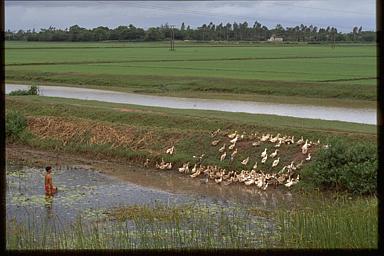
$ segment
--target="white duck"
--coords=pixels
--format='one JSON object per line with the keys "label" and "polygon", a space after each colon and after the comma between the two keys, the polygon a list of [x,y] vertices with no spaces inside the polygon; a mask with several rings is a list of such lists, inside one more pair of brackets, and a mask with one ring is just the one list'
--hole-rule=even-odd
{"label": "white duck", "polygon": [[238,134],[234,139],[230,140],[231,141],[229,142],[233,144],[237,142],[240,136]]}
{"label": "white duck", "polygon": [[247,165],[247,164],[249,161],[249,157],[248,157],[242,161],[241,164],[246,165]]}
{"label": "white duck", "polygon": [[165,167],[165,168],[169,170],[172,169],[172,163],[170,162],[166,164]]}
{"label": "white duck", "polygon": [[267,156],[267,149],[266,147],[262,153],[261,154],[262,159],[263,158]]}
{"label": "white duck", "polygon": [[261,141],[263,142],[268,140],[270,138],[270,134],[265,135],[263,134],[260,140]]}
{"label": "white duck", "polygon": [[144,167],[148,167],[149,165],[149,161],[150,161],[148,157],[144,163]]}
{"label": "white duck", "polygon": [[278,159],[274,160],[273,164],[272,162],[272,167],[274,167],[278,165],[279,164],[280,156]]}
{"label": "white duck", "polygon": [[235,143],[231,144],[229,147],[228,145],[228,149],[232,150],[235,146],[237,144]]}
{"label": "white duck", "polygon": [[195,178],[201,174],[201,170],[203,169],[199,168],[198,167],[197,171],[190,175],[190,177]]}
{"label": "white duck", "polygon": [[293,160],[289,166],[289,169],[294,170],[298,169],[297,168],[294,164],[294,162]]}
{"label": "white duck", "polygon": [[303,136],[295,143],[298,145],[300,145],[304,143],[304,141]]}
{"label": "white duck", "polygon": [[224,152],[226,146],[225,142],[222,147],[219,148],[219,152]]}
{"label": "white duck", "polygon": [[247,180],[243,183],[248,186],[254,184],[255,182],[255,180],[251,178]]}
{"label": "white duck", "polygon": [[225,152],[221,155],[220,160],[221,161],[223,161],[224,160],[226,156],[226,152]]}
{"label": "white duck", "polygon": [[231,157],[231,161],[233,161],[235,156],[236,156],[237,152],[238,152],[237,148],[232,152]]}
{"label": "white duck", "polygon": [[211,133],[211,137],[215,137],[220,131],[220,129],[217,129],[217,130]]}
{"label": "white duck", "polygon": [[277,148],[274,152],[269,155],[272,159],[273,158],[277,156],[279,150]]}
{"label": "white duck", "polygon": [[237,136],[237,131],[236,131],[233,133],[228,135],[229,138],[231,139],[235,138],[236,134]]}
{"label": "white duck", "polygon": [[279,133],[274,137],[273,138],[271,137],[269,141],[272,143],[274,143],[279,139],[280,133]]}
{"label": "white duck", "polygon": [[266,154],[264,158],[262,158],[261,163],[263,163],[263,164],[267,161],[267,157],[268,157]]}
{"label": "white duck", "polygon": [[220,178],[216,178],[215,181],[215,183],[220,184],[222,182],[223,178],[221,176]]}
{"label": "white duck", "polygon": [[192,174],[196,172],[197,170],[197,164],[195,164],[193,168],[192,167],[191,172]]}
{"label": "white duck", "polygon": [[298,183],[299,181],[299,175],[297,175],[296,179],[291,179],[291,178],[287,180],[287,183],[283,184],[287,187],[289,187]]}
{"label": "white duck", "polygon": [[173,146],[165,151],[167,152],[165,153],[172,155],[174,152],[175,147]]}
{"label": "white duck", "polygon": [[261,188],[263,186],[264,182],[264,181],[263,177],[258,177],[260,178],[256,179],[255,183],[258,188]]}
{"label": "white duck", "polygon": [[308,140],[306,140],[304,145],[303,145],[301,149],[302,149],[302,154],[306,154],[307,153],[309,144],[308,145]]}
{"label": "white duck", "polygon": [[286,170],[287,166],[285,166],[277,173],[280,174],[281,174]]}

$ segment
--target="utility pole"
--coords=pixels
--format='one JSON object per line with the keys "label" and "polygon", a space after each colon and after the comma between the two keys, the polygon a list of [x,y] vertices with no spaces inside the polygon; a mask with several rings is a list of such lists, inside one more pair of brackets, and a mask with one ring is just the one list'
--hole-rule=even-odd
{"label": "utility pole", "polygon": [[333,41],[331,47],[333,50],[335,47],[335,40],[336,34],[334,30],[332,33],[333,36],[332,41]]}
{"label": "utility pole", "polygon": [[203,32],[203,41],[206,41],[204,39],[205,29],[204,27]]}
{"label": "utility pole", "polygon": [[171,29],[171,33],[170,46],[170,50],[173,51],[175,50],[174,45],[174,29],[175,25],[170,25]]}

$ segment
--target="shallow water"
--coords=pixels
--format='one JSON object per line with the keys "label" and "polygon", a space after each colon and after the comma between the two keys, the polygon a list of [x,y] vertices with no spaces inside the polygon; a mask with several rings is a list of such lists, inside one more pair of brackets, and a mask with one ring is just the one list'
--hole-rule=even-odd
{"label": "shallow water", "polygon": [[[247,232],[252,232],[243,235],[250,236],[254,247],[261,243],[260,234],[273,234],[277,229],[275,220],[250,213],[249,208],[264,210],[268,212],[272,209],[294,205],[297,200],[288,190],[271,189],[266,191],[261,191],[255,186],[248,187],[239,185],[218,185],[211,181],[204,183],[197,179],[171,171],[160,171],[126,166],[123,180],[118,176],[109,176],[86,165],[63,166],[59,168],[54,168],[53,175],[54,185],[58,187],[58,193],[51,199],[47,199],[44,194],[44,170],[39,168],[20,166],[15,163],[7,166],[6,177],[6,209],[7,231],[11,227],[19,224],[26,226],[28,230],[38,236],[44,237],[45,231],[54,233],[71,230],[80,219],[82,223],[95,223],[107,232],[115,232],[121,228],[116,229],[112,228],[118,222],[108,219],[108,212],[113,208],[134,205],[143,205],[153,207],[157,205],[180,206],[186,209],[190,206],[194,209],[204,209],[209,211],[210,220],[208,229],[216,225],[220,226],[223,212],[228,218],[240,218],[242,225],[248,225]],[[153,229],[152,225],[164,225],[160,223],[148,222],[144,220],[126,220],[123,227],[127,226],[129,231],[139,230],[144,227],[149,230]],[[181,228],[182,232],[189,232],[192,226],[200,223],[199,214],[192,216],[194,220],[182,219]],[[163,229],[171,230],[175,228],[171,222],[165,223]],[[140,238],[133,236],[135,241],[139,244]],[[113,248],[121,248],[116,245],[109,245]]]}
{"label": "shallow water", "polygon": [[[291,195],[279,193],[275,196],[270,193],[256,193],[256,188],[247,191],[235,186],[227,188],[225,192],[221,186],[214,184],[202,184],[189,178],[169,173],[157,173],[153,170],[136,172],[129,169],[131,180],[136,180],[136,183],[122,180],[82,166],[70,166],[54,170],[54,183],[58,188],[58,193],[51,199],[47,199],[44,194],[44,170],[30,167],[7,166],[6,179],[6,217],[7,221],[15,220],[19,223],[31,224],[36,225],[35,230],[43,223],[57,224],[59,229],[75,222],[80,215],[86,219],[102,219],[106,210],[115,207],[134,205],[154,205],[158,203],[168,205],[195,203],[212,207],[217,207],[235,205],[239,203],[257,205],[266,209],[276,206],[277,200],[285,201]],[[153,182],[155,176],[158,182]],[[143,186],[144,180],[146,180],[146,186]],[[165,179],[172,182],[165,183]],[[149,177],[148,173],[154,174]]]}
{"label": "shallow water", "polygon": [[[69,87],[51,86],[39,86],[41,95],[46,96],[102,101],[115,103],[132,104],[147,106],[154,106],[181,109],[188,109],[211,110],[230,112],[240,112],[256,114],[269,114],[281,116],[287,116],[312,119],[333,120],[369,124],[377,124],[376,109],[366,108],[351,108],[331,107],[313,106],[293,104],[283,104],[259,102],[210,99],[187,98],[158,96],[153,96],[102,90]],[[16,90],[30,88],[26,85],[6,84],[6,93]]]}
{"label": "shallow water", "polygon": [[192,200],[188,197],[150,188],[147,188],[131,183],[120,181],[114,178],[100,173],[96,171],[78,168],[72,168],[55,170],[54,175],[54,184],[58,187],[59,191],[51,201],[46,199],[44,192],[44,171],[40,169],[25,167],[21,169],[14,167],[8,167],[6,179],[7,188],[6,196],[7,220],[15,218],[19,221],[24,219],[29,215],[33,215],[38,219],[48,219],[51,217],[59,218],[64,225],[73,222],[81,212],[108,208],[123,205],[146,204],[153,204],[155,201],[166,204],[184,203]]}

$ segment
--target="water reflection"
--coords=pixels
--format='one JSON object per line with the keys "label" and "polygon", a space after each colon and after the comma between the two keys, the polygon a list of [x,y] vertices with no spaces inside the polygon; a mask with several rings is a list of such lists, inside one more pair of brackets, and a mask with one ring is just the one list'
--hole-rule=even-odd
{"label": "water reflection", "polygon": [[53,196],[45,195],[45,205],[47,217],[49,219],[51,219],[53,215]]}

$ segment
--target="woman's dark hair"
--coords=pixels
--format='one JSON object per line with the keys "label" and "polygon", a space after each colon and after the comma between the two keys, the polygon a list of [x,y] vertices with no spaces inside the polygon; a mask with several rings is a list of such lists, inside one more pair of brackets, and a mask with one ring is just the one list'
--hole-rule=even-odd
{"label": "woman's dark hair", "polygon": [[51,166],[47,166],[45,169],[46,171],[50,171],[52,169]]}

